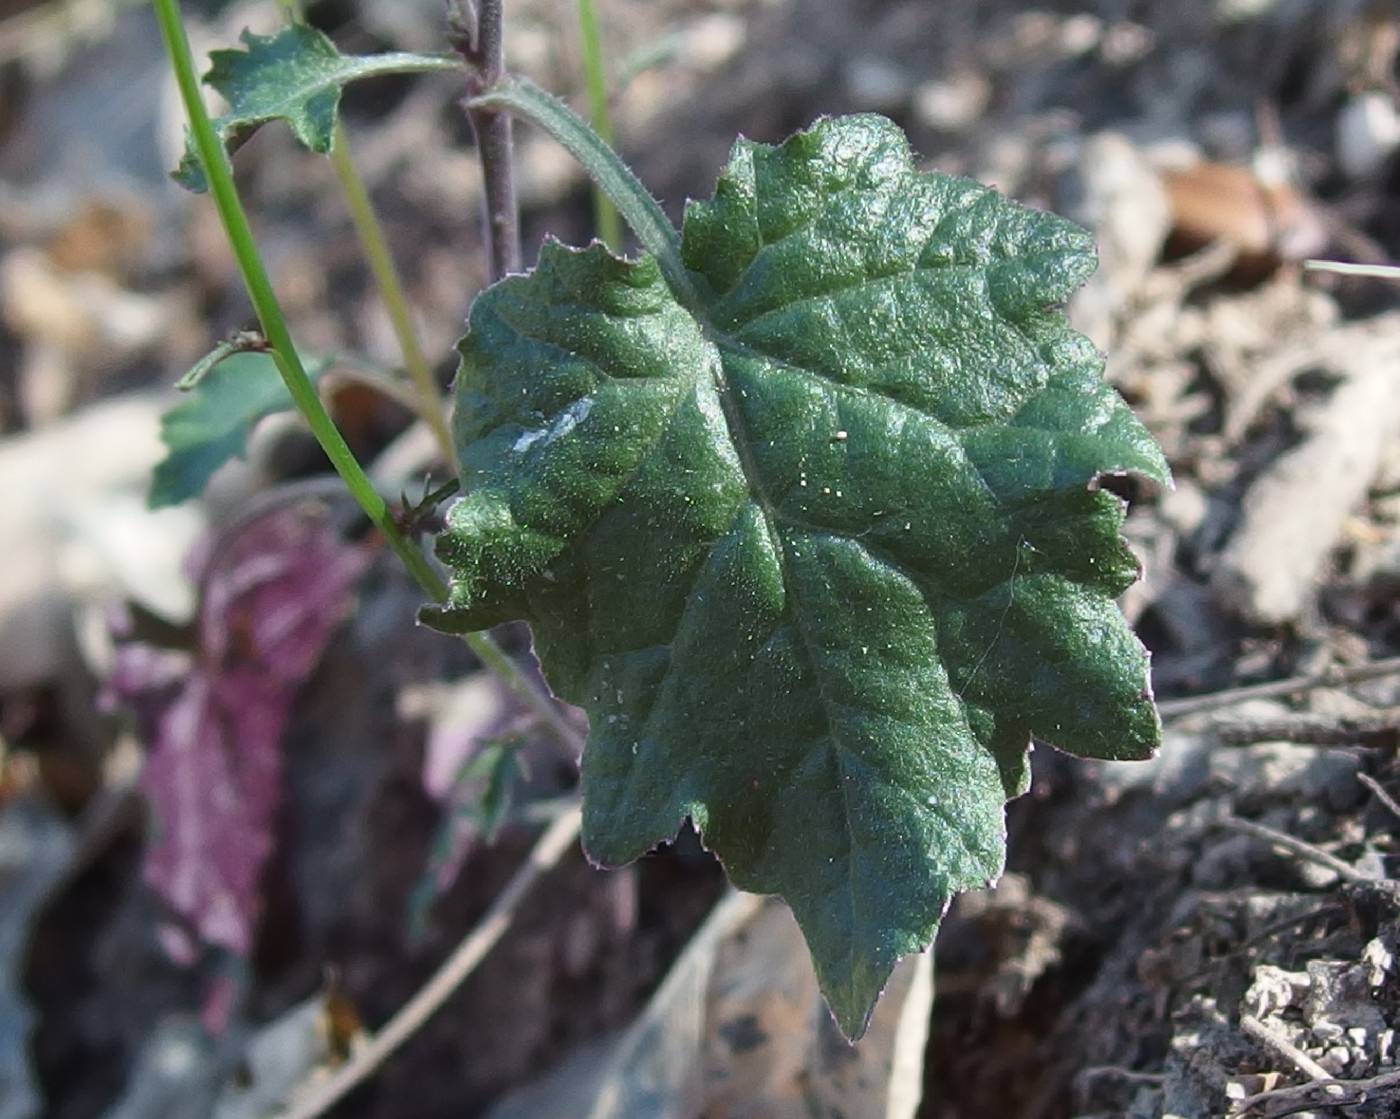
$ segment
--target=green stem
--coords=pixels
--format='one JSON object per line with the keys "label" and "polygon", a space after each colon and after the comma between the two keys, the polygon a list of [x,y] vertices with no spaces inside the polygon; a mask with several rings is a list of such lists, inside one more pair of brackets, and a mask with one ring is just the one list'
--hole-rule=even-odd
{"label": "green stem", "polygon": [[[446,419],[446,405],[418,338],[400,275],[390,252],[387,240],[364,183],[354,164],[343,122],[336,120],[330,156],[332,166],[342,189],[361,250],[370,268],[397,340],[405,366],[419,399],[419,405],[412,408],[430,428],[447,463],[454,462],[453,440]],[[305,22],[302,0],[281,0],[288,19],[295,23]]]}
{"label": "green stem", "polygon": [[446,462],[451,463],[454,458],[452,438],[446,419],[446,406],[432,370],[419,342],[400,275],[391,255],[382,226],[374,210],[363,180],[354,166],[343,124],[337,121],[330,157],[333,168],[341,186],[358,239],[379,291],[402,354],[404,364],[419,398],[418,413],[432,430]]}
{"label": "green stem", "polygon": [[562,102],[525,79],[510,75],[467,101],[469,107],[511,111],[543,129],[575,157],[615,205],[644,248],[655,257],[674,295],[683,305],[698,313],[701,303],[692,278],[682,259],[679,235],[655,199],[611,147]]}
{"label": "green stem", "polygon": [[155,10],[191,128],[195,145],[228,240],[265,338],[271,347],[274,361],[299,412],[303,415],[321,447],[359,505],[405,563],[426,594],[438,602],[446,599],[447,589],[419,549],[399,532],[386,503],[374,488],[325,409],[296,352],[285,317],[262,262],[250,226],[236,190],[229,161],[202,100],[191,54],[176,0],[155,0]]}
{"label": "green stem", "polygon": [[[611,148],[614,144],[614,135],[611,123],[600,33],[593,0],[577,0],[577,13],[581,37],[591,122],[600,139]],[[622,250],[622,230],[619,214],[604,191],[595,184],[593,190],[595,228],[601,240],[615,253]]]}
{"label": "green stem", "polygon": [[[189,45],[177,0],[153,0],[155,12],[203,168],[231,249],[276,364],[291,397],[335,469],[367,517],[377,527],[430,600],[441,603],[449,597],[447,587],[422,552],[399,529],[387,505],[361,467],[325,409],[296,352],[285,317],[262,262],[234,182],[230,163],[202,100]],[[556,706],[484,632],[464,635],[474,653],[568,743],[579,745],[579,737]]]}

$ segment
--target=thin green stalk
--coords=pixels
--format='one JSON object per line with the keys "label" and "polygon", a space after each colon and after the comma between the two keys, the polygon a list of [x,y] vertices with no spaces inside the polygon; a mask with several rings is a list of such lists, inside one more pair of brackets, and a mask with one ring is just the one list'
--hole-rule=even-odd
{"label": "thin green stalk", "polygon": [[343,123],[337,122],[330,157],[333,168],[341,186],[360,245],[380,293],[401,351],[405,367],[413,383],[420,402],[418,412],[432,430],[446,461],[452,463],[454,455],[452,439],[446,420],[446,406],[428,361],[419,342],[400,275],[391,255],[382,226],[374,210],[366,188],[353,163]]}
{"label": "thin green stalk", "polygon": [[[330,155],[332,166],[341,187],[359,244],[369,266],[394,331],[405,366],[419,399],[416,411],[432,431],[446,462],[451,463],[454,457],[453,441],[446,419],[446,405],[419,341],[402,281],[366,187],[354,164],[343,122],[337,119]],[[304,21],[304,7],[300,0],[281,0],[290,21]]]}
{"label": "thin green stalk", "polygon": [[[291,397],[335,469],[367,517],[377,527],[427,596],[439,604],[448,598],[448,589],[421,550],[400,531],[387,505],[361,467],[325,409],[297,354],[283,313],[261,259],[234,182],[230,164],[203,102],[177,0],[153,0],[155,12],[203,168],[231,249],[276,364]],[[577,746],[580,738],[555,705],[485,633],[466,634],[465,639],[476,655],[566,741]]]}
{"label": "thin green stalk", "polygon": [[377,493],[325,409],[297,354],[284,316],[265,269],[235,187],[230,164],[202,100],[192,58],[176,0],[155,0],[155,11],[191,127],[194,141],[229,243],[275,362],[293,401],[354,498],[405,563],[426,594],[438,602],[446,599],[447,589],[420,550],[400,533],[384,500]]}
{"label": "thin green stalk", "polygon": [[[610,148],[614,144],[600,34],[593,0],[577,0],[577,11],[582,47],[591,122],[596,133]],[[593,197],[596,233],[614,253],[622,250],[622,226],[618,212],[604,191],[595,184],[593,188]]]}

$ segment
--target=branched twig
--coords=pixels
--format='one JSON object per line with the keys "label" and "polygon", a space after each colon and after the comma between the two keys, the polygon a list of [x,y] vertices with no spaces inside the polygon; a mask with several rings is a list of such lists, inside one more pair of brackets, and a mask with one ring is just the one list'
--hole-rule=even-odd
{"label": "branched twig", "polygon": [[1265,1104],[1280,1104],[1286,1109],[1269,1112],[1274,1118],[1313,1108],[1350,1106],[1376,1100],[1380,1093],[1400,1092],[1400,1069],[1367,1078],[1351,1080],[1341,1080],[1330,1077],[1301,1085],[1275,1089],[1253,1095],[1241,1100],[1237,1114],[1243,1115]]}
{"label": "branched twig", "polygon": [[1400,818],[1400,804],[1373,778],[1369,775],[1364,773],[1357,773],[1358,780],[1372,792],[1384,807],[1388,809],[1395,817]]}
{"label": "branched twig", "polygon": [[1208,694],[1158,701],[1158,710],[1164,720],[1176,719],[1184,716],[1231,706],[1253,699],[1293,695],[1320,688],[1340,686],[1400,674],[1400,657],[1394,657],[1334,671],[1245,686]]}
{"label": "branched twig", "polygon": [[1303,713],[1282,715],[1270,718],[1233,720],[1217,724],[1216,731],[1223,744],[1248,744],[1266,741],[1279,741],[1322,746],[1361,746],[1379,748],[1394,746],[1400,734],[1400,708],[1352,716],[1331,716]]}
{"label": "branched twig", "polygon": [[[260,255],[235,185],[228,158],[201,97],[194,61],[176,0],[155,0],[154,9],[189,120],[196,147],[230,245],[266,340],[292,398],[352,496],[396,552],[429,598],[442,603],[449,594],[435,567],[400,530],[386,501],[377,491],[325,409],[294,346],[288,325]],[[437,975],[400,1011],[362,1053],[330,1080],[314,1089],[308,1103],[292,1114],[316,1116],[380,1065],[452,992],[507,929],[520,899],[577,839],[581,820],[577,812],[556,819],[537,843],[528,862],[516,874],[476,929],[462,942]],[[581,750],[581,737],[559,709],[485,633],[464,635],[472,650],[537,712],[562,740]],[[501,0],[490,0],[484,7],[479,25],[481,56],[489,62],[486,72],[499,77],[501,57]],[[496,194],[512,240],[493,240],[493,260],[499,252],[518,255],[512,191]],[[494,181],[509,187],[509,120],[498,113],[500,126],[491,134],[504,143],[505,168]]]}
{"label": "branched twig", "polygon": [[558,817],[541,836],[524,862],[478,924],[424,986],[332,1076],[307,1087],[301,1097],[276,1119],[316,1119],[372,1074],[447,1001],[512,924],[516,908],[544,874],[576,843],[582,816],[577,808]]}
{"label": "branched twig", "polygon": [[272,356],[293,401],[347,488],[429,596],[440,601],[447,597],[447,588],[427,558],[398,532],[385,500],[378,494],[323,405],[295,347],[282,307],[275,293],[238,194],[226,152],[205,107],[177,0],[155,0],[154,9],[190,125],[192,137],[230,246]]}
{"label": "branched twig", "polygon": [[1227,814],[1215,822],[1217,826],[1244,834],[1279,847],[1304,860],[1332,871],[1345,881],[1374,886],[1385,881],[1361,870],[1314,845],[1257,822]]}

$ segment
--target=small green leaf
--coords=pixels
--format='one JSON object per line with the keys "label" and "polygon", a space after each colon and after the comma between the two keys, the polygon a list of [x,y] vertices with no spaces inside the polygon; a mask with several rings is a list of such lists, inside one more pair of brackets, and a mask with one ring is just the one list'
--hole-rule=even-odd
{"label": "small green leaf", "polygon": [[477,756],[463,766],[458,780],[482,782],[478,797],[461,810],[489,843],[493,842],[513,807],[517,784],[524,771],[523,757],[519,752],[524,740],[516,735],[485,742]]}
{"label": "small green leaf", "polygon": [[858,1037],[897,957],[927,946],[953,893],[995,880],[1004,865],[1004,801],[1026,790],[1029,736],[1089,757],[1146,758],[1160,739],[1145,655],[1114,603],[1139,570],[1119,533],[1124,507],[1096,478],[1127,471],[1167,484],[1168,468],[1152,439],[1101,376],[1102,357],[1054,311],[1095,267],[1090,235],[1058,217],[1026,209],[971,181],[917,172],[900,129],[878,116],[827,119],[776,147],[740,140],[711,200],[689,205],[679,251],[689,273],[682,293],[651,256],[634,262],[546,243],[536,272],[500,282],[476,300],[461,350],[455,427],[465,496],[451,508],[438,552],[455,574],[449,606],[429,614],[439,627],[465,631],[526,617],[551,686],[590,714],[591,734],[583,762],[584,842],[592,858],[609,866],[639,857],[692,818],[739,888],[785,896],[804,930],[824,993],[845,1033]]}
{"label": "small green leaf", "polygon": [[[208,366],[189,391],[189,395],[162,416],[160,435],[168,453],[154,469],[147,503],[152,509],[178,504],[200,495],[216,470],[231,458],[244,456],[247,436],[258,420],[293,406],[271,354],[244,351],[226,354]],[[332,358],[320,357],[305,360],[308,375],[314,380],[332,366]]]}
{"label": "small green leaf", "polygon": [[[461,69],[462,61],[454,56],[392,52],[363,57],[345,56],[323,32],[296,23],[271,36],[260,36],[245,30],[241,38],[245,48],[211,51],[211,67],[203,80],[220,93],[229,104],[229,112],[213,121],[224,144],[243,137],[267,121],[281,118],[289,123],[298,139],[310,150],[325,154],[331,150],[342,87],[355,80],[387,74]],[[208,188],[197,154],[188,142],[179,166],[172,175],[182,186],[199,193]]]}

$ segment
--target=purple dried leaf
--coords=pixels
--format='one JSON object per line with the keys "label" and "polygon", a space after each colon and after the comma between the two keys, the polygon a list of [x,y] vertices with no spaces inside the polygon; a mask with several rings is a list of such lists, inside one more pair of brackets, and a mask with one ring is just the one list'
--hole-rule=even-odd
{"label": "purple dried leaf", "polygon": [[[354,585],[368,564],[369,554],[343,543],[325,517],[283,508],[251,522],[216,554],[200,560],[196,574],[203,586],[198,623],[200,647],[193,659],[140,645],[122,646],[108,689],[134,710],[150,748],[141,783],[151,803],[155,826],[143,869],[147,882],[202,940],[244,956],[250,951],[258,913],[258,882],[273,845],[273,828],[281,787],[281,741],[296,691],[312,670],[351,603]],[[181,663],[189,670],[177,683],[174,674]]]}

